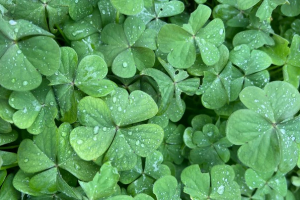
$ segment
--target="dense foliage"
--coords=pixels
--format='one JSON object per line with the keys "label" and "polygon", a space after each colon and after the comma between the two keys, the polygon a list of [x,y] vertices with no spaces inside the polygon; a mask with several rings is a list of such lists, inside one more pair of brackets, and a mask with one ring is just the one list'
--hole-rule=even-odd
{"label": "dense foliage", "polygon": [[0,199],[7,200],[28,199],[133,200],[203,200],[207,199],[222,200],[254,199],[259,200],[300,200],[300,96],[299,92],[300,68],[300,0],[115,0],[0,0]]}

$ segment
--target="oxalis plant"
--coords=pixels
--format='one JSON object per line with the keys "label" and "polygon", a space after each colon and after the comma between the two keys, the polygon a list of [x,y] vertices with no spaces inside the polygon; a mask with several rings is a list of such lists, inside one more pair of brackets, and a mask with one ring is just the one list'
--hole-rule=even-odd
{"label": "oxalis plant", "polygon": [[0,200],[30,199],[93,200],[208,200],[300,200],[300,96],[299,92],[300,68],[300,0],[87,0],[0,0]]}

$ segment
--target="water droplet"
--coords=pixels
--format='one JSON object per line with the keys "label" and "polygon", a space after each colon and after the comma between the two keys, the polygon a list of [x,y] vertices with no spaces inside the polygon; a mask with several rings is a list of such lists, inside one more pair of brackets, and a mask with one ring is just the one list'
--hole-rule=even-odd
{"label": "water droplet", "polygon": [[140,143],[140,141],[138,139],[136,142],[136,145],[139,145]]}
{"label": "water droplet", "polygon": [[128,65],[127,62],[123,62],[123,64],[122,64],[125,69]]}
{"label": "water droplet", "polygon": [[113,97],[113,103],[115,103],[117,99],[115,98],[117,97]]}
{"label": "water droplet", "polygon": [[75,168],[76,170],[80,170],[80,166],[77,164],[75,164]]}
{"label": "water droplet", "polygon": [[225,187],[222,185],[217,189],[217,193],[221,195],[225,192],[224,191]]}
{"label": "water droplet", "polygon": [[210,138],[213,134],[213,132],[208,132],[207,134]]}
{"label": "water droplet", "polygon": [[292,97],[295,98],[296,94],[292,94]]}
{"label": "water droplet", "polygon": [[95,126],[94,129],[94,134],[97,134],[99,130],[99,126]]}
{"label": "water droplet", "polygon": [[78,0],[75,0],[76,5],[78,2]]}
{"label": "water droplet", "polygon": [[224,30],[222,29],[220,29],[219,33],[221,36],[224,32]]}
{"label": "water droplet", "polygon": [[23,51],[20,50],[18,50],[17,53],[19,54]]}
{"label": "water droplet", "polygon": [[95,142],[97,140],[97,136],[94,136],[93,139]]}
{"label": "water droplet", "polygon": [[66,132],[62,132],[62,136],[64,137],[68,134]]}
{"label": "water droplet", "polygon": [[13,20],[11,20],[10,19],[9,24],[13,26],[17,24],[17,22]]}
{"label": "water droplet", "polygon": [[119,105],[118,110],[118,111],[122,111],[122,109]]}
{"label": "water droplet", "polygon": [[233,49],[236,51],[240,50],[241,48],[241,46],[237,46]]}
{"label": "water droplet", "polygon": [[13,83],[15,83],[16,79],[13,78],[11,81]]}
{"label": "water droplet", "polygon": [[19,30],[20,29],[16,28],[14,30],[17,34]]}
{"label": "water droplet", "polygon": [[23,85],[25,86],[29,84],[28,83],[27,81],[23,81]]}
{"label": "water droplet", "polygon": [[130,131],[129,130],[128,135],[132,135],[132,132]]}
{"label": "water droplet", "polygon": [[141,147],[144,147],[144,144],[141,144]]}
{"label": "water droplet", "polygon": [[77,144],[79,144],[79,145],[83,143],[83,141],[81,140],[77,140]]}
{"label": "water droplet", "polygon": [[24,161],[26,164],[29,160],[30,159],[24,159]]}

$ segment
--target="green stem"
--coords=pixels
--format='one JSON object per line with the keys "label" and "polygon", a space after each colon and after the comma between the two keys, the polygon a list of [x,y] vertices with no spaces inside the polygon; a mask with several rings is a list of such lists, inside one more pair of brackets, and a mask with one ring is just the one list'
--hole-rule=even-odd
{"label": "green stem", "polygon": [[58,25],[55,25],[55,26],[58,30],[62,36],[64,40],[68,45],[69,47],[71,43],[69,39],[66,37],[64,33]]}
{"label": "green stem", "polygon": [[121,12],[117,11],[116,18],[116,22],[118,25],[119,21],[120,13]]}

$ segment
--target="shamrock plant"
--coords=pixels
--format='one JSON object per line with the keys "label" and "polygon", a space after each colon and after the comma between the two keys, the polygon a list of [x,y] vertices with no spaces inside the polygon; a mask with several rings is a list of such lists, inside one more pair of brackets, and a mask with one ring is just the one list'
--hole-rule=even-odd
{"label": "shamrock plant", "polygon": [[47,199],[80,200],[227,200],[300,199],[300,111],[300,0],[107,0],[0,0],[0,199],[23,200]]}

